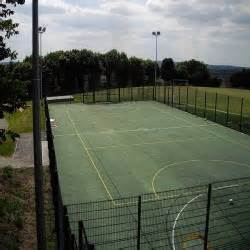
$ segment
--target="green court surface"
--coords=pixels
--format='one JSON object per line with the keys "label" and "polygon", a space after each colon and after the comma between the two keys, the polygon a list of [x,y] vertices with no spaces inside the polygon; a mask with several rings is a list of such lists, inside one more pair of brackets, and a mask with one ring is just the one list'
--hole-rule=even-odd
{"label": "green court surface", "polygon": [[[144,101],[113,104],[50,104],[49,109],[52,122],[60,185],[64,204],[67,204],[72,231],[77,238],[78,228],[78,221],[84,221],[87,236],[89,241],[95,244],[96,249],[136,249],[138,241],[138,195],[142,195],[141,200],[141,249],[202,249],[204,240],[204,230],[206,223],[208,200],[211,200],[208,242],[208,249],[221,249],[228,244],[235,249],[245,249],[239,247],[239,242],[246,244],[249,237],[249,214],[250,174],[250,143],[249,136],[160,103],[151,101]],[[208,199],[208,183],[212,183],[212,198]],[[238,180],[229,180],[245,177]]]}
{"label": "green court surface", "polygon": [[112,200],[122,197],[134,196],[145,193],[151,193],[188,187],[196,185],[202,185],[217,181],[250,176],[250,141],[248,136],[214,123],[156,102],[129,102],[117,104],[97,104],[93,105],[75,104],[53,104],[49,106],[51,118],[55,119],[53,131],[63,201],[67,204],[108,199]]}

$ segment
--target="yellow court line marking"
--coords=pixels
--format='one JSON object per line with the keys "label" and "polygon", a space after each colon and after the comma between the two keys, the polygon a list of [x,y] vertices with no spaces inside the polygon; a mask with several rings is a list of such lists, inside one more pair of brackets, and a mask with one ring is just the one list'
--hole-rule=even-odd
{"label": "yellow court line marking", "polygon": [[168,143],[181,142],[186,142],[196,140],[205,140],[214,139],[218,137],[212,136],[208,137],[204,137],[194,138],[183,139],[175,140],[169,140],[161,141],[161,140],[153,142],[148,142],[132,144],[122,144],[116,145],[98,146],[90,148],[88,148],[89,150],[102,149],[109,149],[116,148],[127,147],[136,146],[151,145],[164,144]]}
{"label": "yellow court line marking", "polygon": [[234,164],[240,166],[246,166],[244,167],[250,168],[250,165],[246,164],[247,163],[242,163],[233,161],[215,160],[201,160],[196,159],[192,160],[189,160],[185,161],[175,162],[171,164],[166,165],[155,172],[155,173],[152,180],[151,184],[153,191],[153,192],[158,199],[162,198],[157,194],[160,193],[156,191],[155,185],[155,181],[159,174],[163,171],[173,166],[174,166],[191,162],[210,162],[216,162],[229,163]]}
{"label": "yellow court line marking", "polygon": [[85,143],[78,132],[78,131],[74,122],[71,118],[69,114],[68,110],[66,110],[67,115],[69,120],[70,120],[73,125],[74,131],[75,129],[76,134],[80,140],[88,156],[90,161],[92,164],[92,165],[97,173],[99,178],[101,181],[105,189],[113,204],[115,205],[114,199],[113,198],[100,173],[90,153]]}

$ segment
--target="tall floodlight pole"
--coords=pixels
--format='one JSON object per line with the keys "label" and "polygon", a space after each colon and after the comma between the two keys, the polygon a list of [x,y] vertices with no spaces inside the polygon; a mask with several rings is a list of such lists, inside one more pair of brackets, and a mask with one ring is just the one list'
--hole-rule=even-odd
{"label": "tall floodlight pole", "polygon": [[45,223],[44,210],[43,187],[43,179],[42,156],[41,144],[40,125],[40,90],[39,67],[39,55],[38,22],[38,0],[33,0],[32,7],[32,54],[32,83],[33,91],[32,95],[33,117],[33,141],[34,149],[34,171],[35,191],[36,213],[36,219],[37,241],[37,250],[46,250],[46,242]]}
{"label": "tall floodlight pole", "polygon": [[156,89],[157,73],[158,57],[158,35],[159,37],[161,33],[159,32],[161,31],[154,31],[153,30],[152,35],[155,36],[156,46],[155,57],[156,55],[155,60],[155,79],[154,94],[154,99],[156,99]]}
{"label": "tall floodlight pole", "polygon": [[40,53],[39,51],[40,57],[40,92],[41,100],[42,102],[43,94],[43,85],[42,80],[43,82],[42,67],[42,34],[45,33],[46,29],[46,27],[44,26],[40,26],[38,29],[40,40]]}

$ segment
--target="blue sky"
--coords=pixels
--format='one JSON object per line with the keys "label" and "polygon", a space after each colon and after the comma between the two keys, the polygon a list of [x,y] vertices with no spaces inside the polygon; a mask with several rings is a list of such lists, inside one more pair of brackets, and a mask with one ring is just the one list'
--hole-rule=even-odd
{"label": "blue sky", "polygon": [[[40,23],[47,26],[47,31],[43,38],[43,53],[62,49],[85,48],[100,52],[105,52],[114,48],[126,52],[129,56],[133,55],[144,58],[154,58],[154,42],[151,32],[158,29],[162,33],[159,39],[159,58],[172,57],[175,61],[179,61],[194,58],[210,64],[227,64],[245,66],[250,66],[250,0],[244,0],[52,0],[40,0]],[[19,59],[31,54],[31,0],[26,0],[26,4],[16,8],[15,20],[20,22],[20,35],[11,40],[11,45],[19,52]]]}

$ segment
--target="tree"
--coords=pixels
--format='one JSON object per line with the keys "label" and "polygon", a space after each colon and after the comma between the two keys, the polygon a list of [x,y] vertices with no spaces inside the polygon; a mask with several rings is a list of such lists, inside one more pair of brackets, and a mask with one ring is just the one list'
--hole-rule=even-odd
{"label": "tree", "polygon": [[155,73],[155,63],[151,60],[144,60],[143,62],[145,74],[147,83],[149,84],[153,84],[154,83]]}
{"label": "tree", "polygon": [[176,73],[175,66],[174,62],[172,58],[166,58],[162,61],[161,70],[161,74],[162,78],[164,81],[168,81],[173,79],[176,78]]}
{"label": "tree", "polygon": [[15,35],[19,33],[17,29],[19,25],[18,23],[14,23],[10,17],[16,13],[11,8],[11,4],[14,8],[17,4],[24,4],[26,0],[8,0],[6,4],[0,3],[0,30],[2,34],[0,36],[0,61],[1,61],[8,58],[12,59],[16,59],[17,53],[7,46],[6,41],[6,40]]}
{"label": "tree", "polygon": [[176,65],[177,72],[177,76],[184,76],[182,77],[189,80],[189,81],[192,85],[203,86],[209,86],[210,82],[210,74],[208,70],[206,65],[202,62],[192,59],[193,60],[181,62]]}
{"label": "tree", "polygon": [[143,64],[143,60],[135,57],[132,57],[129,59],[130,63],[130,73],[131,81],[133,85],[134,86],[138,86],[144,83],[145,77],[145,72]]}
{"label": "tree", "polygon": [[230,81],[232,83],[232,87],[236,87],[236,88],[238,87],[250,89],[250,69],[242,69],[244,70],[235,73],[231,76]]}

